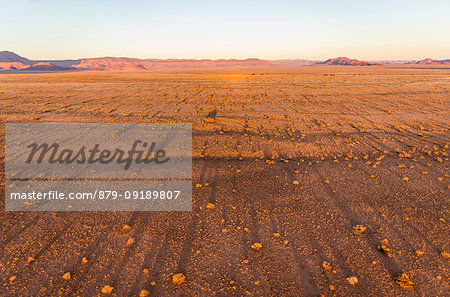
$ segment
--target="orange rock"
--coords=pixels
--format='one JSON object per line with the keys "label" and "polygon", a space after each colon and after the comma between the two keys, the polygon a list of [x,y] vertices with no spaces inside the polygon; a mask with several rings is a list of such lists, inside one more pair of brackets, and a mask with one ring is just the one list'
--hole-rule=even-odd
{"label": "orange rock", "polygon": [[260,250],[262,248],[262,244],[260,243],[256,243],[252,244],[251,248],[256,250]]}
{"label": "orange rock", "polygon": [[185,277],[183,273],[178,273],[173,275],[172,280],[174,285],[180,285],[184,283],[186,278]]}

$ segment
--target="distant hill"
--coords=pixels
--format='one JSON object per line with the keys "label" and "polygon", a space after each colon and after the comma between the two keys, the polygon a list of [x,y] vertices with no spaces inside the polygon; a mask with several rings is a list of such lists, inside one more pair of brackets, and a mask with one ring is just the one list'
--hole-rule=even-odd
{"label": "distant hill", "polygon": [[[53,71],[66,70],[66,68],[79,64],[81,60],[30,60],[17,54],[13,52],[7,51],[0,51],[0,70],[25,70],[42,71],[40,70],[49,71]],[[28,66],[33,66],[31,68]]]}
{"label": "distant hill", "polygon": [[117,58],[115,57],[104,57],[100,58],[95,58],[81,59],[80,64],[74,66],[75,68],[80,69],[110,70],[113,69],[139,69],[137,68],[146,69],[187,69],[204,68],[243,67],[243,68],[250,67],[266,67],[275,66],[275,64],[259,59],[248,59],[244,60],[228,59],[230,60],[223,59],[215,60],[205,59],[201,60],[189,59],[142,59],[122,57]]}
{"label": "distant hill", "polygon": [[335,65],[354,66],[367,66],[384,65],[379,63],[374,63],[363,61],[362,61],[355,59],[350,59],[346,57],[338,57],[336,58],[328,59],[328,60],[321,62],[317,62],[313,64],[316,65]]}
{"label": "distant hill", "polygon": [[18,62],[27,65],[32,65],[33,63],[33,62],[26,58],[20,56],[12,52],[8,51],[0,51],[0,62]]}
{"label": "distant hill", "polygon": [[143,59],[123,57],[111,57],[89,58],[66,60],[30,60],[15,53],[10,51],[0,51],[0,71],[60,71],[88,71],[92,70],[103,71],[137,71],[167,69],[204,69],[227,68],[291,67],[302,66],[327,65],[362,66],[387,65],[403,65],[407,64],[428,65],[450,65],[450,59],[442,60],[434,60],[430,58],[417,61],[399,60],[373,61],[362,61],[345,57],[334,58],[319,62],[315,61],[300,59],[263,60],[255,58],[245,59],[241,60],[237,59],[219,59],[215,60],[209,59]]}
{"label": "distant hill", "polygon": [[267,62],[275,64],[279,66],[289,67],[300,66],[307,66],[311,65],[315,63],[315,61],[300,59],[281,59],[279,60],[264,60],[267,61]]}
{"label": "distant hill", "polygon": [[[2,51],[0,54],[0,70],[16,70],[39,71],[54,71],[77,70],[121,70],[132,71],[158,69],[188,69],[217,68],[232,67],[236,68],[263,67],[272,67],[277,65],[267,61],[253,58],[253,59],[238,60],[236,59],[220,59],[216,60],[206,59],[199,60],[191,59],[142,59],[123,57],[112,57],[90,58],[75,60],[30,60],[9,51]],[[10,64],[12,63],[22,63],[20,64]]]}
{"label": "distant hill", "polygon": [[31,62],[36,63],[42,62],[46,63],[50,63],[56,66],[65,67],[70,67],[76,65],[77,65],[82,61],[79,59],[77,60],[35,60]]}
{"label": "distant hill", "polygon": [[374,63],[375,63],[387,65],[399,65],[406,64],[412,61],[410,60],[378,60],[376,61],[369,61],[367,62]]}
{"label": "distant hill", "polygon": [[423,59],[418,61],[409,62],[405,64],[429,65],[450,65],[450,59],[440,60],[436,60],[429,58],[425,58],[427,59]]}
{"label": "distant hill", "polygon": [[57,66],[51,63],[45,62],[40,62],[23,69],[21,70],[36,71],[65,71],[70,70],[73,68]]}
{"label": "distant hill", "polygon": [[0,70],[19,70],[24,69],[30,66],[25,64],[24,64],[20,62],[0,62]]}

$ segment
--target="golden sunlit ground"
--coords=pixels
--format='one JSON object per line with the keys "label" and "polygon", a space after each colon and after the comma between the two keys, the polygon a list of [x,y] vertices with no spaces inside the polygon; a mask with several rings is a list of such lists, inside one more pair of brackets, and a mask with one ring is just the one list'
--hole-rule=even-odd
{"label": "golden sunlit ground", "polygon": [[[170,212],[0,212],[0,296],[93,296],[100,295],[121,296],[209,296],[215,294],[219,296],[353,296],[445,296],[450,290],[449,279],[449,168],[448,164],[450,67],[341,67],[337,66],[276,69],[213,70],[164,73],[138,72],[98,72],[46,74],[0,74],[1,164],[4,169],[4,122],[186,122],[193,123],[193,211],[184,213]],[[4,174],[2,170],[1,205],[4,210]],[[204,120],[212,110],[218,111],[215,120]]]}

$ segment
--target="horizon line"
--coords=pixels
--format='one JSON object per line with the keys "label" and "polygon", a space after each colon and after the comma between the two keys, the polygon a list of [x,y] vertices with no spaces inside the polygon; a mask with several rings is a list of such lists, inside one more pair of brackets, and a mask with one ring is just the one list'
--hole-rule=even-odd
{"label": "horizon line", "polygon": [[163,60],[243,60],[256,59],[266,61],[289,60],[293,60],[320,61],[324,61],[329,59],[340,58],[346,58],[372,62],[373,61],[419,61],[424,59],[441,60],[446,60],[450,58],[435,58],[430,56],[426,56],[422,58],[367,58],[369,59],[347,56],[349,55],[338,55],[326,58],[270,58],[248,57],[244,58],[228,57],[214,58],[208,57],[204,58],[180,57],[163,58],[159,57],[139,57],[119,55],[92,56],[76,58],[29,58],[11,50],[4,50],[1,52],[10,52],[32,61],[67,60],[95,59],[98,58],[127,58],[144,60],[148,59]]}

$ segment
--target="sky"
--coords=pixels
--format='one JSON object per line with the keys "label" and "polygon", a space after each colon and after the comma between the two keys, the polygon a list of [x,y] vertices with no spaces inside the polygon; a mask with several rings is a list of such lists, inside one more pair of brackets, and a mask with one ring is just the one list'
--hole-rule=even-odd
{"label": "sky", "polygon": [[30,59],[68,59],[111,56],[145,58],[175,58],[216,59],[220,58],[303,59],[321,60],[341,56],[366,60],[422,59],[428,57],[439,59],[450,58],[450,0],[372,0],[320,0],[298,1],[276,0],[270,1],[236,0],[149,0],[145,1],[131,0],[0,0],[0,50],[9,50]]}

